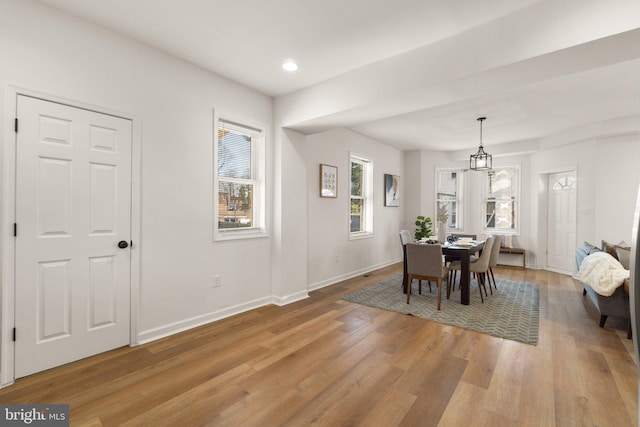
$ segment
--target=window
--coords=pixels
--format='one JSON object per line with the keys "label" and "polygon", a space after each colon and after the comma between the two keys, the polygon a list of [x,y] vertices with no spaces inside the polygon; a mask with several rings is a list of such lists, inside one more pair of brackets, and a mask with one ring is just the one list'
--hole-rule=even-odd
{"label": "window", "polygon": [[366,237],[372,234],[373,230],[372,211],[372,165],[370,161],[359,156],[351,155],[350,160],[350,180],[351,186],[350,195],[350,238]]}
{"label": "window", "polygon": [[246,126],[240,125],[220,119],[218,123],[215,141],[214,163],[217,171],[215,180],[218,193],[214,203],[215,229],[214,239],[219,240],[234,238],[254,237],[265,234],[264,183],[264,140],[262,131]]}
{"label": "window", "polygon": [[463,182],[463,174],[461,170],[456,170],[438,169],[435,176],[436,184],[436,213],[435,217],[437,223],[438,214],[437,210],[442,206],[446,207],[448,217],[446,225],[447,229],[459,230],[463,228],[462,216]]}
{"label": "window", "polygon": [[484,205],[485,231],[517,232],[519,224],[519,169],[515,167],[507,167],[509,168],[494,169],[486,172],[485,187],[485,201]]}

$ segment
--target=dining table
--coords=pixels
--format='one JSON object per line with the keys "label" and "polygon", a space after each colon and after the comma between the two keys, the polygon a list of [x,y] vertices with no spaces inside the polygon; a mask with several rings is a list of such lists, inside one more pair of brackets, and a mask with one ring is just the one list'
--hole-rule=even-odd
{"label": "dining table", "polygon": [[[481,251],[485,243],[484,241],[473,241],[469,242],[447,242],[442,245],[442,253],[449,258],[459,259],[461,264],[460,286],[461,292],[461,304],[466,305],[470,305],[470,283],[471,279],[470,272],[470,261],[471,255]],[[408,278],[407,269],[406,250],[404,250],[403,265],[403,280],[402,284],[404,294],[407,290]]]}

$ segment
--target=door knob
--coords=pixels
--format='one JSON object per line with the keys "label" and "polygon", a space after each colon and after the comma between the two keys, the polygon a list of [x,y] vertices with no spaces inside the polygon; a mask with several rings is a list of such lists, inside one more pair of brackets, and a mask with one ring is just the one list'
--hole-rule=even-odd
{"label": "door knob", "polygon": [[124,249],[128,247],[129,245],[130,244],[126,241],[123,240],[119,242],[118,245],[119,248]]}

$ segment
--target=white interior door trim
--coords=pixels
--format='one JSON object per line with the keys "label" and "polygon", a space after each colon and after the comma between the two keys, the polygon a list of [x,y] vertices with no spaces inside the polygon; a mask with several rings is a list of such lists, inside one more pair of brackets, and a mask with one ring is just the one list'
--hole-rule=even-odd
{"label": "white interior door trim", "polygon": [[132,121],[132,149],[131,236],[133,243],[131,247],[131,307],[130,346],[139,345],[139,324],[141,231],[141,127],[142,121],[139,116],[109,109],[86,103],[15,86],[9,85],[5,88],[4,113],[3,121],[5,129],[2,146],[2,216],[0,232],[0,239],[2,251],[0,295],[0,309],[2,314],[0,318],[0,388],[12,384],[15,379],[14,364],[15,363],[13,333],[15,314],[15,248],[13,232],[13,225],[15,221],[16,201],[16,136],[14,125],[17,114],[17,99],[19,94],[127,119]]}

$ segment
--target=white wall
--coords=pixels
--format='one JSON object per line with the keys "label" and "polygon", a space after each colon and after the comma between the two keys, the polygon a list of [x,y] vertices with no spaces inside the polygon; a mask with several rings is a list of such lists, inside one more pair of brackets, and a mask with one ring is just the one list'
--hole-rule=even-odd
{"label": "white wall", "polygon": [[278,127],[275,133],[274,168],[274,208],[272,256],[272,289],[276,304],[284,304],[308,297],[307,266],[307,226],[308,222],[307,205],[307,192],[306,179],[307,175],[306,154],[306,144],[305,135]]}
{"label": "white wall", "polygon": [[[533,154],[531,158],[532,229],[531,233],[534,238],[533,245],[540,254],[546,247],[546,216],[545,193],[539,178],[549,172],[571,169],[577,169],[577,230],[576,245],[581,245],[585,240],[599,247],[602,240],[618,243],[623,240],[630,243],[633,217],[640,178],[640,134],[636,131],[619,136],[603,137],[572,143]],[[541,256],[537,266],[543,269],[546,260]]]}
{"label": "white wall", "polygon": [[[369,271],[376,267],[385,266],[401,260],[401,250],[398,232],[402,227],[404,205],[409,197],[405,187],[407,183],[403,167],[404,154],[400,151],[348,130],[341,129],[308,136],[306,140],[308,216],[308,280],[310,289],[315,289],[355,275]],[[369,238],[349,240],[349,235],[350,153],[361,155],[373,162],[373,182],[374,196],[373,201],[374,235]],[[338,166],[338,198],[320,198],[319,193],[319,167],[321,163]],[[384,207],[384,174],[399,175],[401,192],[400,199],[400,207]]]}
{"label": "white wall", "polygon": [[[7,99],[10,85],[134,115],[140,118],[142,155],[141,176],[142,185],[141,206],[141,280],[139,315],[140,339],[149,339],[215,318],[219,315],[270,301],[271,242],[269,238],[213,243],[212,238],[212,167],[213,109],[236,121],[267,127],[268,157],[271,158],[272,99],[264,95],[62,13],[36,2],[27,0],[2,0],[0,7],[0,111],[5,146],[12,143],[12,132],[7,131],[14,120],[5,113],[15,99]],[[213,290],[211,277],[214,273],[221,275],[222,287]]]}
{"label": "white wall", "polygon": [[[435,223],[436,214],[435,199],[435,172],[437,168],[468,169],[469,165],[468,160],[462,161],[455,159],[456,155],[452,153],[425,150],[425,151],[405,153],[405,170],[407,174],[420,177],[421,184],[412,186],[412,190],[416,200],[405,212],[404,222],[411,231],[415,229],[414,223],[417,215],[430,216]],[[521,177],[520,225],[518,234],[514,236],[514,246],[531,248],[530,213],[530,158],[527,154],[514,156],[502,155],[493,157],[493,167],[500,167],[516,166],[520,168]],[[476,234],[480,238],[484,238],[482,213],[483,203],[482,197],[485,173],[467,170],[463,175],[464,184],[463,197],[463,228],[458,232]],[[472,154],[473,150],[468,153]]]}

